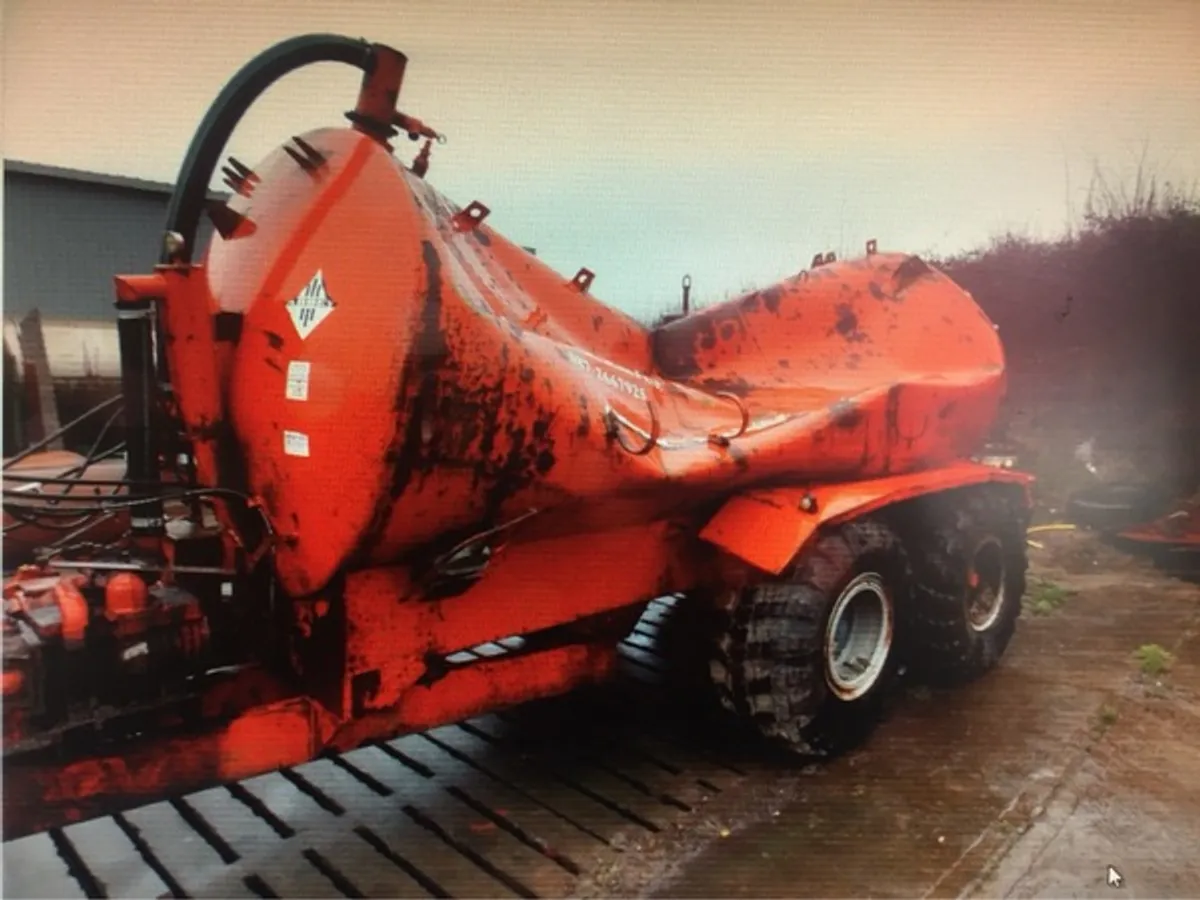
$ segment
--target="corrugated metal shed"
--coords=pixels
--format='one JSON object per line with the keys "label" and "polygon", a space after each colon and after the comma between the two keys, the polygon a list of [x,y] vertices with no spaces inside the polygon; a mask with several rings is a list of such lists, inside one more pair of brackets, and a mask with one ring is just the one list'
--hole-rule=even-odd
{"label": "corrugated metal shed", "polygon": [[[4,160],[4,243],[3,306],[5,317],[20,317],[36,308],[47,318],[112,321],[112,279],[115,274],[144,272],[156,263],[171,189],[170,185],[141,179],[69,169],[16,160]],[[211,228],[204,219],[199,240],[206,244]]]}

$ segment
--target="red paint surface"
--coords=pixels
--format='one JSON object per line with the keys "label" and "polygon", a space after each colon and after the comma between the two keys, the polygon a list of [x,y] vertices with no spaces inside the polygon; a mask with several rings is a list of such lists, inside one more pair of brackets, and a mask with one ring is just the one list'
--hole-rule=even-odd
{"label": "red paint surface", "polygon": [[[1026,474],[969,462],[959,462],[936,469],[885,478],[814,485],[810,487],[784,487],[752,490],[735,496],[701,529],[701,538],[769,573],[780,574],[822,526],[867,514],[884,506],[925,494],[971,485],[994,482],[1020,485],[1028,491],[1033,479]],[[811,504],[812,512],[805,510],[801,504]]]}
{"label": "red paint surface", "polygon": [[[385,566],[443,533],[511,519],[536,507],[566,530],[600,530],[621,522],[631,498],[639,498],[641,521],[686,502],[696,504],[768,478],[863,479],[948,463],[975,449],[991,424],[1004,387],[1003,352],[994,328],[967,293],[914,257],[884,254],[827,265],[652,330],[611,309],[484,224],[456,226],[457,206],[397,164],[378,143],[349,129],[323,129],[303,136],[329,160],[316,179],[279,150],[260,163],[254,199],[234,198],[233,206],[255,219],[254,234],[215,242],[204,269],[194,270],[192,292],[205,283],[216,308],[245,313],[244,327],[229,372],[229,415],[247,455],[250,493],[263,497],[273,521],[295,538],[278,552],[278,572],[285,590],[297,596],[317,592],[348,559]],[[305,338],[295,328],[286,307],[319,272],[334,307]],[[606,433],[605,410],[617,413],[625,446],[636,449],[657,428],[658,443],[642,456],[623,451]],[[287,371],[292,363],[308,364],[307,400],[287,398]],[[178,371],[205,369],[203,340],[177,347]],[[285,430],[305,436],[308,456],[285,451]]]}

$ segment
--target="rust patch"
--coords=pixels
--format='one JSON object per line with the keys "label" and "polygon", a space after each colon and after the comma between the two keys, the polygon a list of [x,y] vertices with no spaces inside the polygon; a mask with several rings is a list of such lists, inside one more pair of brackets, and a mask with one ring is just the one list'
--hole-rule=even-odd
{"label": "rust patch", "polygon": [[763,291],[761,295],[764,303],[768,311],[772,313],[777,313],[780,307],[782,298],[782,289],[778,286],[774,286]]}
{"label": "rust patch", "polygon": [[857,428],[862,424],[863,414],[850,400],[840,400],[831,405],[830,410],[831,422],[840,429],[852,430]]}
{"label": "rust patch", "polygon": [[686,378],[699,375],[707,362],[712,369],[711,360],[700,359],[701,354],[715,349],[720,341],[734,341],[739,333],[745,338],[747,327],[741,313],[752,298],[746,297],[703,310],[661,326],[651,332],[652,355],[660,372],[669,378]]}
{"label": "rust patch", "polygon": [[893,281],[897,293],[903,292],[914,282],[925,275],[929,274],[934,270],[923,260],[917,256],[913,255],[904,260],[897,268],[893,275]]}
{"label": "rust patch", "polygon": [[[665,327],[654,330],[651,334],[651,345],[653,358],[660,371],[669,378],[684,378],[700,374],[702,368],[696,357],[696,342],[697,326],[689,324],[686,328]],[[682,320],[680,324],[698,322],[697,318],[693,317],[688,319]]]}
{"label": "rust patch", "polygon": [[594,331],[599,332],[603,324],[604,319],[602,315],[597,314],[592,316],[591,323]]}
{"label": "rust patch", "polygon": [[748,381],[740,377],[726,379],[710,378],[705,379],[700,383],[704,388],[713,392],[727,392],[743,398],[752,391],[752,387]]}
{"label": "rust patch", "polygon": [[272,349],[277,350],[283,349],[284,341],[283,337],[273,331],[265,330],[263,333],[268,343]]}
{"label": "rust patch", "polygon": [[[480,450],[486,442],[489,450],[475,467],[476,480],[490,482],[486,495],[487,520],[491,521],[506,500],[530,484],[538,476],[546,474],[555,466],[554,441],[549,432],[555,414],[541,408],[536,410],[537,417],[528,431],[519,424],[515,405],[506,410],[494,403],[490,411],[492,418],[486,424],[486,441],[480,441]],[[491,452],[502,434],[507,448],[499,453]],[[500,427],[499,417],[507,411],[510,418]],[[472,455],[468,449],[461,457]]]}
{"label": "rust patch", "polygon": [[422,256],[427,275],[425,297],[419,311],[415,338],[409,359],[405,362],[393,407],[396,429],[384,459],[393,468],[388,491],[382,492],[373,510],[371,519],[353,556],[366,555],[385,530],[395,500],[407,489],[420,462],[423,424],[435,408],[439,370],[449,355],[449,350],[442,327],[442,293],[441,258],[431,241],[422,241]]}
{"label": "rust patch", "polygon": [[897,448],[901,437],[899,425],[900,404],[902,388],[901,384],[895,384],[888,390],[885,406],[885,422],[884,457],[883,474],[890,474],[892,470],[892,458],[893,450]]}
{"label": "rust patch", "polygon": [[439,465],[471,471],[474,488],[482,487],[485,506],[483,524],[490,524],[506,500],[550,471],[557,462],[551,426],[557,413],[550,407],[552,388],[540,399],[527,390],[514,390],[513,378],[530,385],[536,376],[532,369],[523,365],[518,370],[510,358],[516,354],[508,343],[500,345],[499,363],[478,363],[496,372],[487,379],[471,371],[472,360],[464,358],[448,363],[455,376],[437,380],[429,421],[436,423],[432,433],[421,438],[419,471],[424,475]]}
{"label": "rust patch", "polygon": [[833,329],[849,342],[860,342],[866,339],[866,335],[859,330],[858,318],[851,304],[847,303],[840,303],[836,308],[838,318]]}

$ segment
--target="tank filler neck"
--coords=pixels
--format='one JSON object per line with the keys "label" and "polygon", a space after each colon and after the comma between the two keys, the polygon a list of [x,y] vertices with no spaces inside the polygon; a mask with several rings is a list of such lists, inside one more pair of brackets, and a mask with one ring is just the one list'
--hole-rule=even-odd
{"label": "tank filler neck", "polygon": [[410,169],[419,177],[424,177],[428,169],[432,142],[445,143],[446,137],[415,117],[399,111],[396,107],[407,61],[404,55],[386,45],[376,44],[372,46],[371,62],[364,72],[359,95],[355,108],[345,114],[357,130],[377,140],[391,150],[390,141],[400,133],[406,134],[412,142],[425,138],[425,143]]}
{"label": "tank filler neck", "polygon": [[396,119],[399,115],[397,104],[407,63],[407,56],[394,49],[382,44],[372,44],[368,63],[364,68],[360,89],[355,108],[345,114],[357,130],[373,137],[385,144],[397,134]]}

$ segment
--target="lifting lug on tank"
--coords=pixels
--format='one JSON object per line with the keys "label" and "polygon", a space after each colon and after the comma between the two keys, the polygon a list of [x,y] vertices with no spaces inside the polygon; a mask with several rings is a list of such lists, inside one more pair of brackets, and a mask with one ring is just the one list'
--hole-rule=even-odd
{"label": "lifting lug on tank", "polygon": [[484,204],[479,201],[472,201],[466,208],[455,214],[452,221],[456,232],[465,232],[473,230],[483,223],[490,213],[490,209]]}

